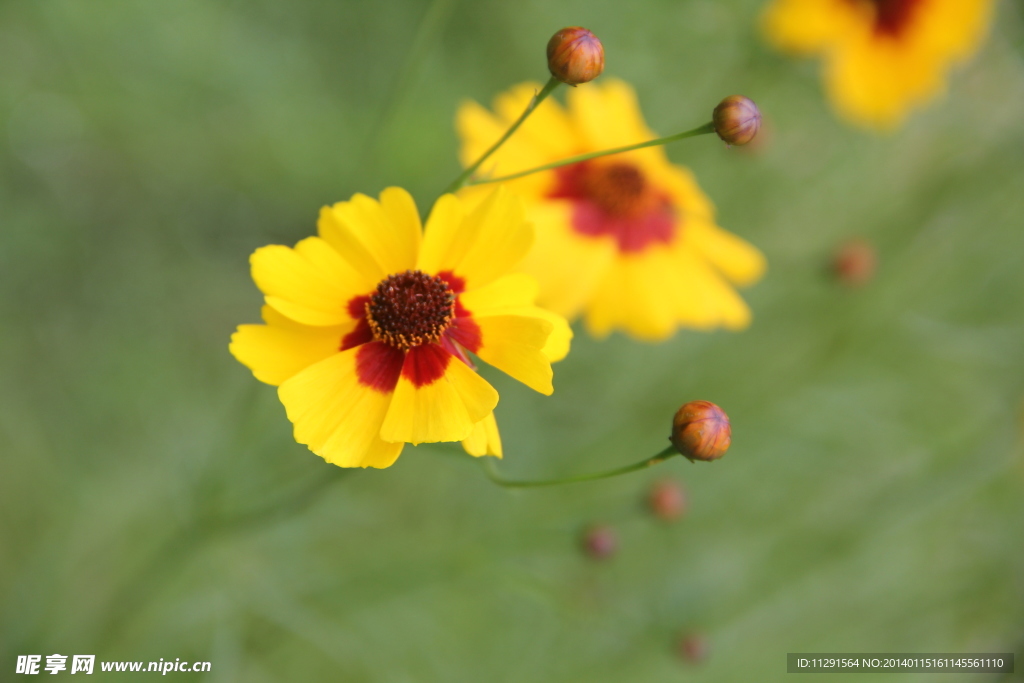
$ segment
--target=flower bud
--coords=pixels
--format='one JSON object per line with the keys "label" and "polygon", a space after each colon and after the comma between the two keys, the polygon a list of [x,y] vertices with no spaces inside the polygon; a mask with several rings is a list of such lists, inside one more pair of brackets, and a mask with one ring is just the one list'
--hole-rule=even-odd
{"label": "flower bud", "polygon": [[723,456],[729,448],[731,441],[731,428],[728,416],[716,405],[710,402],[698,400],[687,403],[678,410],[673,419],[673,425],[670,439],[673,445],[682,455],[690,460],[712,461]]}
{"label": "flower bud", "polygon": [[547,55],[549,71],[556,78],[569,85],[573,86],[593,80],[604,71],[604,52],[602,44],[594,34],[582,27],[566,27],[554,34],[547,45]]}
{"label": "flower bud", "polygon": [[679,639],[677,645],[677,650],[680,657],[686,662],[694,665],[703,663],[708,657],[710,648],[707,640],[701,633],[685,633]]}
{"label": "flower bud", "polygon": [[713,112],[713,122],[717,135],[729,145],[744,145],[754,139],[760,129],[761,121],[761,114],[755,103],[748,98],[734,94],[722,100]]}
{"label": "flower bud", "polygon": [[675,481],[667,479],[653,483],[648,495],[648,505],[652,513],[657,517],[666,521],[671,521],[677,519],[685,512],[687,504],[686,496],[682,487]]}
{"label": "flower bud", "polygon": [[871,244],[863,240],[851,240],[841,246],[834,257],[833,266],[836,277],[842,284],[852,287],[857,287],[865,285],[873,278],[877,264],[877,253]]}
{"label": "flower bud", "polygon": [[593,559],[606,559],[614,555],[618,547],[618,538],[614,530],[608,525],[595,525],[586,529],[581,539],[582,550]]}

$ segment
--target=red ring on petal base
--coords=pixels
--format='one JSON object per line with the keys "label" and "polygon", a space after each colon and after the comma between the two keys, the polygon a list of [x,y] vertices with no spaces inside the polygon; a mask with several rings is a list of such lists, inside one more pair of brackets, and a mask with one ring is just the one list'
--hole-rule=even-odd
{"label": "red ring on petal base", "polygon": [[642,170],[632,163],[616,161],[611,163],[582,162],[556,169],[556,185],[547,197],[555,199],[566,199],[572,203],[571,226],[578,234],[590,237],[612,237],[621,253],[639,253],[653,245],[670,243],[679,222],[669,197],[651,184]]}
{"label": "red ring on petal base", "polygon": [[448,366],[454,356],[438,344],[425,344],[411,349],[405,353],[405,359],[401,371],[401,376],[408,380],[417,388],[431,384],[443,377]]}
{"label": "red ring on petal base", "polygon": [[374,341],[374,336],[366,317],[366,307],[370,299],[368,295],[352,297],[347,306],[350,316],[357,319],[356,327],[342,339],[339,351],[341,351]]}
{"label": "red ring on petal base", "polygon": [[389,393],[394,391],[403,369],[406,353],[401,350],[382,342],[372,341],[361,346],[356,353],[355,362],[357,378],[361,384],[382,393]]}

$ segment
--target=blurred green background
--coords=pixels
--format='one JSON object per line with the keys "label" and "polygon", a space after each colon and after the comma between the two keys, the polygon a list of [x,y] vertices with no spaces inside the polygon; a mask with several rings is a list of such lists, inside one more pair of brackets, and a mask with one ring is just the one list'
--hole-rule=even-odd
{"label": "blurred green background", "polygon": [[[1024,266],[1024,32],[1018,5],[1005,2],[985,48],[950,82],[950,92],[893,135],[869,135],[838,123],[822,98],[817,65],[771,53],[757,32],[761,0],[486,1],[5,0],[0,6],[0,677],[10,680],[18,654],[95,654],[101,660],[209,660],[210,674],[171,674],[212,681],[568,682],[784,680],[787,652],[1019,652],[1024,632]],[[670,147],[672,158],[693,168],[720,212],[720,224],[763,248],[771,265],[766,280],[745,293],[755,313],[754,325],[743,334],[683,332],[661,346],[577,337],[572,355],[556,368],[556,394],[547,399],[495,373],[509,476],[555,476],[631,462],[663,448],[672,412],[687,399],[712,399],[733,418],[734,447],[711,466],[675,460],[647,473],[557,489],[516,492],[498,488],[453,444],[411,448],[385,471],[339,471],[295,443],[274,389],[260,384],[226,352],[235,325],[258,320],[260,297],[248,274],[248,254],[265,243],[291,244],[313,232],[319,206],[395,184],[412,190],[423,212],[457,172],[452,114],[462,97],[485,101],[515,82],[545,79],[545,40],[562,25],[586,25],[605,41],[607,73],[634,83],[651,126],[664,135],[703,123],[720,97],[739,91],[756,99],[768,118],[767,144],[757,153],[729,150],[708,136]],[[856,235],[878,246],[880,267],[872,283],[854,290],[836,283],[826,268],[837,246]],[[642,504],[649,484],[666,476],[686,485],[691,509],[670,525],[651,518]],[[579,531],[595,521],[613,525],[620,552],[601,563],[579,553]],[[707,638],[711,656],[701,665],[681,661],[676,641],[691,631]]]}

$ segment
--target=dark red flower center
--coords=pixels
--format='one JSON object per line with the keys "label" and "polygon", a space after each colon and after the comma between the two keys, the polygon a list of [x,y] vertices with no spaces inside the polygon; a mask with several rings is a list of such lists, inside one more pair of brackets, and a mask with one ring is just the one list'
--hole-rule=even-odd
{"label": "dark red flower center", "polygon": [[557,169],[555,186],[548,196],[555,199],[566,199],[572,203],[572,227],[577,233],[592,237],[611,236],[621,252],[638,252],[653,244],[670,242],[673,236],[677,221],[668,196],[650,183],[643,171],[634,164],[616,161],[611,163],[582,162]]}
{"label": "dark red flower center", "polygon": [[380,282],[372,294],[353,297],[347,304],[348,314],[357,321],[355,328],[342,338],[339,350],[343,351],[357,347],[356,370],[360,383],[383,393],[393,392],[400,377],[404,377],[417,387],[428,385],[442,377],[451,361],[455,359],[474,367],[466,352],[477,353],[482,345],[481,328],[457,298],[465,289],[465,280],[447,271],[431,277],[415,269],[393,275]]}
{"label": "dark red flower center", "polygon": [[899,36],[908,26],[917,7],[921,0],[860,0],[868,2],[874,9],[875,15],[874,27],[877,35]]}
{"label": "dark red flower center", "polygon": [[439,341],[443,332],[450,326],[455,316],[455,304],[456,296],[445,280],[436,276],[430,276],[418,270],[408,270],[391,276],[380,282],[365,304],[366,318],[375,340],[403,350]]}

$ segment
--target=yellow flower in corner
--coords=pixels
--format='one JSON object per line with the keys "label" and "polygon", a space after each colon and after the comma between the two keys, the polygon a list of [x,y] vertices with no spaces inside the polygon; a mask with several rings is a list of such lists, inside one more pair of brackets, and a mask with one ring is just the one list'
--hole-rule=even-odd
{"label": "yellow flower in corner", "polygon": [[500,188],[470,210],[452,194],[439,198],[423,231],[413,198],[401,188],[388,188],[375,200],[362,194],[321,210],[317,236],[302,240],[293,248],[275,245],[259,248],[251,257],[253,279],[265,296],[264,325],[241,325],[231,339],[230,352],[262,381],[277,387],[297,440],[328,461],[343,467],[388,467],[397,459],[405,443],[460,441],[471,455],[502,455],[493,411],[499,399],[496,390],[475,372],[470,353],[544,394],[553,393],[551,363],[567,355],[571,332],[565,320],[533,305],[538,286],[526,275],[509,273],[530,247],[533,234],[517,198]]}
{"label": "yellow flower in corner", "polygon": [[851,122],[870,127],[891,128],[901,123],[910,111],[942,93],[949,68],[975,52],[987,29],[994,0],[774,0],[765,14],[765,30],[770,40],[782,49],[799,54],[820,54],[824,57],[826,88],[836,109]]}
{"label": "yellow flower in corner", "polygon": [[[521,267],[541,282],[539,304],[568,317],[583,315],[590,333],[603,337],[616,328],[640,339],[654,341],[670,337],[678,327],[742,329],[750,323],[750,310],[731,285],[748,285],[761,277],[766,262],[757,248],[716,226],[712,205],[687,169],[669,163],[662,147],[652,147],[574,164],[508,182],[525,199],[528,215],[537,227],[536,244]],[[482,169],[495,178],[576,155],[627,145],[656,138],[642,119],[633,90],[621,81],[608,79],[575,87],[568,94],[567,109],[548,98]],[[456,125],[462,140],[461,160],[468,165],[493,143],[524,108],[538,86],[526,83],[498,96],[492,113],[473,101],[461,105]],[[464,189],[467,197],[487,186]]]}

